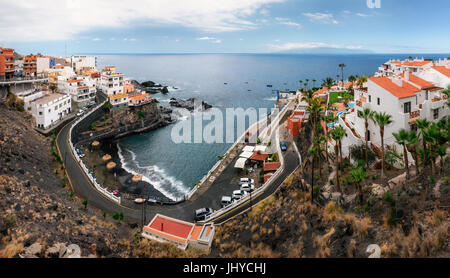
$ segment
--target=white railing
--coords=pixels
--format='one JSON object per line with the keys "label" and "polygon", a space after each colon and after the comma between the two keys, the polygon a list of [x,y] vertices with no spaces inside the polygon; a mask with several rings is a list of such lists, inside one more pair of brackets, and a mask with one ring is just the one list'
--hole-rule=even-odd
{"label": "white railing", "polygon": [[[280,160],[280,166],[277,170],[261,187],[256,189],[250,194],[248,194],[243,197],[235,202],[216,211],[215,211],[210,215],[205,218],[205,220],[198,222],[204,222],[204,223],[208,222],[212,219],[216,218],[239,206],[250,199],[252,195],[256,196],[265,191],[283,172],[285,168],[284,157],[283,157],[279,142],[279,127],[276,130],[275,142],[277,150],[278,155]],[[278,124],[277,121],[286,113],[288,105],[286,105],[282,112],[280,112],[272,122],[271,125]]]}
{"label": "white railing", "polygon": [[73,154],[77,161],[80,166],[85,173],[88,178],[93,186],[101,193],[108,198],[120,204],[121,202],[121,197],[116,196],[111,192],[110,192],[105,188],[104,188],[100,185],[89,171],[89,170],[79,156],[76,151],[75,147],[74,147],[71,139],[72,133],[73,128],[88,116],[91,114],[106,103],[106,100],[77,120],[71,125],[69,132],[69,144]]}

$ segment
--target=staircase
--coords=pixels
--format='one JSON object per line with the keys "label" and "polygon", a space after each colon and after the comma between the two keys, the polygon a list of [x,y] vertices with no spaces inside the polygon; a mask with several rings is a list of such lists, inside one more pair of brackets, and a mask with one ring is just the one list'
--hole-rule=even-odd
{"label": "staircase", "polygon": [[382,151],[376,146],[372,143],[370,143],[371,148],[375,153],[380,160],[382,157]]}

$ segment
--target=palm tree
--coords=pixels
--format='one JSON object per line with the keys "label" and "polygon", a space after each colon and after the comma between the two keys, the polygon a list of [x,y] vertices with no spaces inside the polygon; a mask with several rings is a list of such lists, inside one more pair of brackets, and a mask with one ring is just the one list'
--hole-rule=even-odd
{"label": "palm tree", "polygon": [[357,115],[360,118],[364,119],[365,123],[365,157],[366,169],[370,168],[369,167],[368,162],[368,144],[369,128],[368,130],[369,124],[369,120],[373,118],[374,113],[370,108],[366,108],[362,110],[358,110]]}
{"label": "palm tree", "polygon": [[432,124],[429,128],[425,129],[423,133],[423,139],[427,142],[429,149],[429,153],[431,157],[432,175],[433,173],[434,176],[436,167],[435,162],[436,164],[435,158],[437,155],[436,149],[437,149],[440,143],[441,135],[440,131],[438,129],[436,124]]}
{"label": "palm tree", "polygon": [[324,109],[323,105],[321,103],[319,98],[312,97],[311,102],[307,108],[306,107],[307,110],[310,114],[311,123],[313,128],[312,129],[313,134],[312,135],[314,139],[315,135],[316,135],[317,123],[320,118],[320,114]]}
{"label": "palm tree", "polygon": [[444,144],[445,145],[440,145],[438,146],[436,151],[440,158],[440,173],[443,173],[444,165],[444,158],[446,155],[447,146]]}
{"label": "palm tree", "polygon": [[410,130],[408,134],[407,143],[407,147],[413,156],[414,160],[415,160],[416,176],[419,174],[419,162],[417,149],[417,145],[419,141],[419,137],[416,130]]}
{"label": "palm tree", "polygon": [[427,164],[427,153],[426,142],[423,135],[424,135],[424,131],[429,127],[431,123],[426,119],[422,119],[424,120],[418,120],[415,122],[417,127],[420,131],[420,134],[422,138],[423,150],[423,159],[422,163],[423,165],[423,169],[425,169]]}
{"label": "palm tree", "polygon": [[335,82],[331,77],[327,77],[327,78],[323,80],[323,82],[324,86],[326,86],[330,91],[332,86],[333,87],[335,83]]}
{"label": "palm tree", "polygon": [[446,90],[445,90],[441,92],[447,96],[447,101],[446,103],[449,108],[450,106],[450,86],[448,86]]}
{"label": "palm tree", "polygon": [[341,67],[341,72],[342,84],[344,84],[344,68],[347,66],[343,63],[339,64],[340,69]]}
{"label": "palm tree", "polygon": [[303,80],[302,82],[302,80],[298,81],[300,82],[300,89],[302,89]]}
{"label": "palm tree", "polygon": [[408,160],[407,145],[408,144],[409,132],[404,129],[400,129],[399,132],[395,133],[394,131],[393,135],[397,142],[397,143],[403,147],[403,153],[405,166],[406,172],[406,179],[407,181],[410,177],[409,166]]}
{"label": "palm tree", "polygon": [[315,87],[315,84],[317,80],[315,79],[312,80],[313,84],[313,87]]}
{"label": "palm tree", "polygon": [[367,78],[363,75],[364,76],[359,77],[357,81],[357,85],[359,88],[363,88],[364,84],[365,83],[367,82]]}
{"label": "palm tree", "polygon": [[337,121],[337,116],[336,118],[333,114],[329,114],[331,115],[325,116],[323,117],[323,121],[324,120],[326,124],[325,129],[325,145],[326,155],[327,163],[329,163],[328,148],[327,149],[329,136],[328,128],[328,124],[333,123]]}
{"label": "palm tree", "polygon": [[381,143],[382,153],[382,158],[381,165],[382,163],[381,173],[381,177],[385,179],[385,161],[384,157],[385,153],[384,148],[384,127],[392,123],[392,116],[383,112],[379,112],[374,114],[373,120],[375,124],[379,126],[380,130]]}
{"label": "palm tree", "polygon": [[340,192],[342,192],[340,185],[339,174],[339,170],[341,166],[341,161],[339,158],[339,151],[341,143],[341,141],[345,135],[346,133],[345,129],[343,127],[339,126],[331,131],[331,136],[334,141],[335,141],[335,145],[336,165],[336,181],[337,187]]}
{"label": "palm tree", "polygon": [[361,183],[368,177],[368,174],[363,168],[359,167],[352,167],[350,174],[351,174],[351,180],[353,184],[357,187],[360,203],[361,205],[363,202],[363,192]]}
{"label": "palm tree", "polygon": [[352,75],[351,74],[348,78],[348,81],[353,83],[354,82],[358,79],[354,76]]}
{"label": "palm tree", "polygon": [[314,197],[313,199],[314,191],[314,162],[317,152],[317,148],[313,147],[309,152],[311,156],[311,162],[312,160],[311,167],[311,202],[312,204]]}

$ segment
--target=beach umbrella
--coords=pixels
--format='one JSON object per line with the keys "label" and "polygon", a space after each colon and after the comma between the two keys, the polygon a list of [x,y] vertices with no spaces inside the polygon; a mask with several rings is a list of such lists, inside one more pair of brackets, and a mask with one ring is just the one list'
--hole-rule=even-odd
{"label": "beach umbrella", "polygon": [[92,147],[95,148],[99,147],[100,143],[99,141],[95,141],[92,143]]}
{"label": "beach umbrella", "polygon": [[142,175],[138,174],[132,177],[132,182],[138,183],[138,182],[142,181]]}
{"label": "beach umbrella", "polygon": [[103,162],[106,162],[112,159],[111,155],[107,154],[105,154],[102,158]]}
{"label": "beach umbrella", "polygon": [[114,162],[109,162],[106,166],[107,169],[110,170],[114,169],[116,167],[116,163]]}

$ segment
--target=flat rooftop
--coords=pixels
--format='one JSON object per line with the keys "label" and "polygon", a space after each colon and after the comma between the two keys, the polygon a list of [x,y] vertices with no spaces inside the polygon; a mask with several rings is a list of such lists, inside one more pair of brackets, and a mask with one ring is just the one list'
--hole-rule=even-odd
{"label": "flat rooftop", "polygon": [[192,229],[194,228],[194,224],[189,223],[168,217],[160,215],[156,215],[152,222],[148,226],[153,229],[162,232],[175,236],[185,239],[188,239]]}
{"label": "flat rooftop", "polygon": [[33,102],[40,105],[46,104],[62,97],[64,97],[67,95],[63,94],[57,93],[53,93],[51,94],[45,95],[41,97],[34,100]]}

